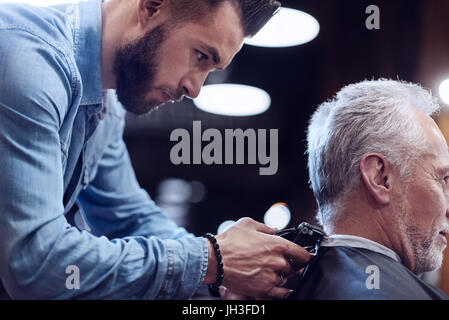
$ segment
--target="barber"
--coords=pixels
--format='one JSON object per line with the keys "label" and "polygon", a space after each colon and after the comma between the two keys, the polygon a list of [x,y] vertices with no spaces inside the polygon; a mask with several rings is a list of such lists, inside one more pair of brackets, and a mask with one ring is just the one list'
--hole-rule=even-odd
{"label": "barber", "polygon": [[[144,114],[167,102],[196,97],[209,71],[226,68],[243,45],[244,38],[253,35],[268,21],[280,4],[273,0],[223,1],[199,0],[91,0],[51,7],[35,7],[23,4],[0,4],[0,169],[0,277],[9,297],[21,299],[183,299],[191,297],[202,284],[222,285],[235,293],[262,298],[284,298],[290,291],[281,287],[285,279],[310,258],[304,249],[273,235],[274,230],[245,217],[220,236],[196,237],[179,227],[160,210],[138,183],[123,138],[125,110],[135,114]],[[80,230],[69,223],[68,213],[78,207],[91,231]]]}

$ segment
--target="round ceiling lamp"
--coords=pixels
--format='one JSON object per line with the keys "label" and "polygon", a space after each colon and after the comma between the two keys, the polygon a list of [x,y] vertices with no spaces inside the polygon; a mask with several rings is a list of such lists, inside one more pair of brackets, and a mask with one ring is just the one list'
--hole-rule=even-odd
{"label": "round ceiling lamp", "polygon": [[443,80],[439,87],[439,94],[441,99],[444,103],[449,105],[449,79]]}
{"label": "round ceiling lamp", "polygon": [[263,113],[268,110],[271,104],[271,99],[269,94],[263,90],[255,87],[245,85],[233,84],[210,84],[212,85],[207,85],[202,88],[199,96],[193,100],[194,104],[201,110],[207,112],[220,115],[231,116],[251,116]]}
{"label": "round ceiling lamp", "polygon": [[245,41],[246,44],[256,46],[277,48],[275,47],[289,47],[304,44],[311,41],[316,38],[320,30],[320,26],[317,20],[311,15],[301,11],[289,8],[281,8],[277,14],[253,37]]}

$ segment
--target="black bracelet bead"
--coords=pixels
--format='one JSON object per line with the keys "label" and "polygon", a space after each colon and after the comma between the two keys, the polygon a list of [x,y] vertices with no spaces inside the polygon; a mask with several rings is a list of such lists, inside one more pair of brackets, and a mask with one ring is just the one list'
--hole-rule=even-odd
{"label": "black bracelet bead", "polygon": [[224,278],[224,267],[221,254],[218,243],[214,235],[210,233],[206,233],[205,236],[211,243],[213,246],[215,254],[217,261],[217,275],[216,282],[212,284],[209,285],[209,290],[213,296],[219,297],[218,288],[222,285]]}

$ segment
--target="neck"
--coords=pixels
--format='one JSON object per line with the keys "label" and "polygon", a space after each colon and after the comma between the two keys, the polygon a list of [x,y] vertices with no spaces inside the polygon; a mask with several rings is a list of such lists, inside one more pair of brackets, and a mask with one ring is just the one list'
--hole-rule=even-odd
{"label": "neck", "polygon": [[326,222],[325,226],[325,230],[328,235],[342,234],[362,237],[379,243],[393,250],[394,246],[394,241],[385,231],[381,222],[373,216],[381,214],[378,212],[365,212],[352,209],[349,211],[342,209],[344,210],[336,210],[333,214],[333,218]]}
{"label": "neck", "polygon": [[396,252],[400,257],[404,265],[413,271],[415,266],[412,252],[405,235],[397,222],[394,218],[398,213],[391,209],[389,206],[381,208],[375,208],[363,202],[354,201],[348,206],[337,209],[332,212],[332,218],[325,221],[324,226],[325,232],[329,235],[342,234],[362,237],[378,243]]}

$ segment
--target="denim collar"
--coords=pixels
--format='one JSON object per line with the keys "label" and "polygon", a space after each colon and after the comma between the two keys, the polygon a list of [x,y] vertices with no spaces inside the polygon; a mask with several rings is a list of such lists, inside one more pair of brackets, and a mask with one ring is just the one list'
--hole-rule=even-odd
{"label": "denim collar", "polygon": [[101,65],[102,23],[101,0],[91,0],[87,1],[81,1],[72,7],[71,15],[74,33],[74,50],[76,62],[80,73],[83,85],[83,96],[80,105],[101,105],[103,96]]}

